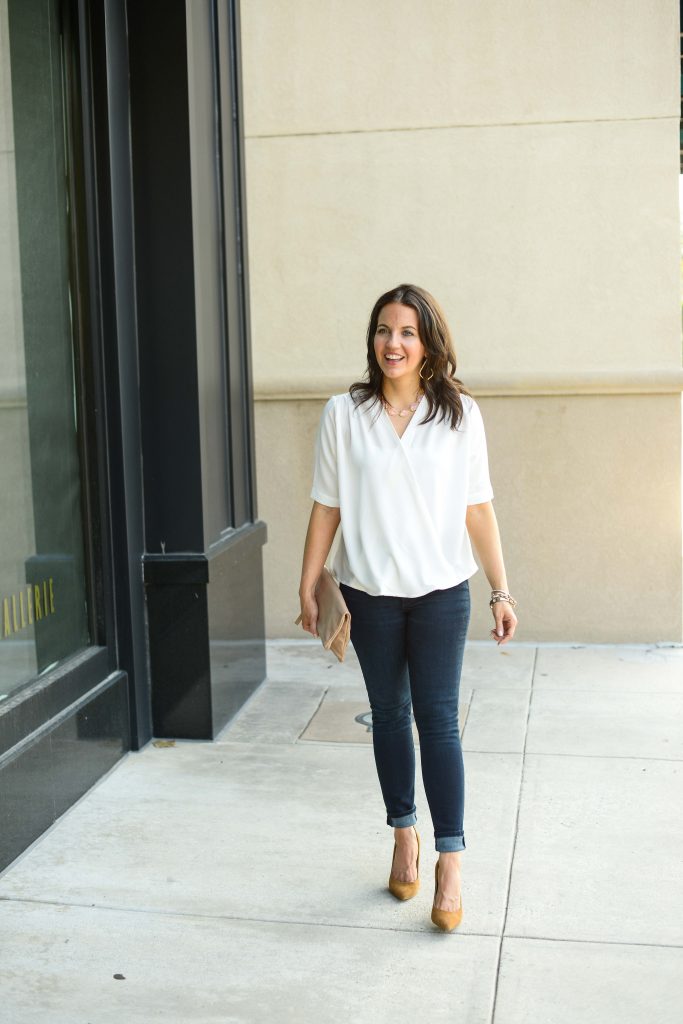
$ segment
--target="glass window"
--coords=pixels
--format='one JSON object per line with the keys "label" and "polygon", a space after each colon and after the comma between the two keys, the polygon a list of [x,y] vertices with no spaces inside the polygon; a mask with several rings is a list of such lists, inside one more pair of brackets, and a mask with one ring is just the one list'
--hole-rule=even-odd
{"label": "glass window", "polygon": [[90,643],[86,591],[79,453],[79,431],[74,368],[74,301],[71,291],[69,175],[59,0],[0,0],[0,589],[2,620],[0,635],[0,694],[2,699]]}

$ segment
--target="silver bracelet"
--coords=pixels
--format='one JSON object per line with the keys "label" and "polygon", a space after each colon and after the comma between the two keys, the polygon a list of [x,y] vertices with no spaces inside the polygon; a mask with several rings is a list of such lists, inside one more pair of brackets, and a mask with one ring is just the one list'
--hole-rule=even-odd
{"label": "silver bracelet", "polygon": [[491,593],[491,598],[488,605],[492,608],[494,604],[500,601],[505,601],[509,603],[513,609],[517,607],[518,603],[508,592],[500,590],[493,590]]}

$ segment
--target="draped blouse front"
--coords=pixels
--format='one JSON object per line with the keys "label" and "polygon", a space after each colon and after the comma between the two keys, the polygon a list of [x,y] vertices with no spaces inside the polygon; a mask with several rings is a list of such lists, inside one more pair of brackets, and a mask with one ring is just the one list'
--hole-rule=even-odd
{"label": "draped blouse front", "polygon": [[477,572],[465,521],[467,506],[493,499],[484,426],[480,408],[471,396],[461,395],[464,415],[456,431],[438,413],[430,423],[421,424],[428,407],[424,395],[400,438],[384,406],[379,410],[371,399],[357,406],[348,392],[331,396],[323,410],[316,435],[313,484],[310,496],[320,504],[340,508],[341,538],[330,569],[337,580],[373,595],[413,597],[454,586]]}

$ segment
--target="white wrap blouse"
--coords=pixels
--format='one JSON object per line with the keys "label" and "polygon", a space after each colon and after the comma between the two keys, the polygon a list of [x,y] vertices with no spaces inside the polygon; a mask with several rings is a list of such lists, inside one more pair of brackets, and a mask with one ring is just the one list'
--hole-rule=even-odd
{"label": "white wrap blouse", "polygon": [[436,418],[426,424],[420,424],[428,409],[424,395],[400,438],[384,406],[379,414],[371,398],[357,407],[348,392],[331,396],[324,407],[316,434],[313,485],[310,495],[316,502],[340,509],[341,538],[330,569],[337,580],[373,595],[413,597],[454,586],[477,572],[465,521],[467,506],[493,499],[483,418],[475,399],[461,394],[464,415],[456,431],[447,420]]}

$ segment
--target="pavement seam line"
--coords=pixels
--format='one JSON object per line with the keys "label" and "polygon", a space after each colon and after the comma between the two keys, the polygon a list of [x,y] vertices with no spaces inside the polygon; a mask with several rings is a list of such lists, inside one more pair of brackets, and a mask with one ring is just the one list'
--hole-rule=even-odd
{"label": "pavement seam line", "polygon": [[535,648],[532,666],[523,744],[521,755],[521,767],[516,811],[515,816],[513,841],[510,857],[505,897],[503,918],[499,941],[490,1022],[495,1024],[495,1018],[500,978],[505,931],[509,907],[512,874],[519,827],[519,821],[524,783],[524,774],[528,733],[534,690],[534,682],[538,659],[538,648]]}
{"label": "pavement seam line", "polygon": [[[63,907],[115,913],[184,918],[193,918],[204,921],[239,921],[247,923],[263,923],[323,927],[359,930],[399,932],[413,934],[419,933],[422,929],[336,922],[314,921],[302,919],[248,917],[243,915],[215,914],[204,914],[186,911],[163,910],[152,908],[119,907],[100,904],[61,901],[26,897],[9,897],[0,895],[0,904],[29,904],[37,906]],[[626,940],[602,939],[559,938],[555,936],[490,933],[471,931],[460,931],[459,935],[501,940],[512,939],[521,941],[538,942],[568,943],[586,945],[606,945],[666,949],[683,949],[683,943],[630,942]],[[427,933],[432,934],[431,929],[427,928]]]}
{"label": "pavement seam line", "polygon": [[[328,684],[322,694],[315,709],[309,718],[304,727],[299,733],[295,739],[293,745],[298,744],[302,737],[319,711],[330,689],[330,685]],[[352,744],[355,746],[359,744]]]}

